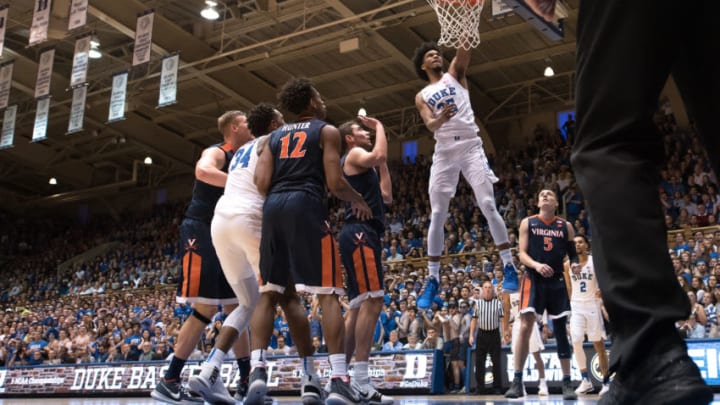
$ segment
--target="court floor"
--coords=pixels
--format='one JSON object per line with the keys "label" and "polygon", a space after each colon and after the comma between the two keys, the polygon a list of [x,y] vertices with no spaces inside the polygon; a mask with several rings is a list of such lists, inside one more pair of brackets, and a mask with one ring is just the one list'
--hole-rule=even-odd
{"label": "court floor", "polygon": [[[509,400],[499,396],[440,395],[424,396],[395,396],[395,405],[440,405],[462,403],[471,404],[488,404],[499,405],[506,404],[559,405],[568,403],[571,401],[563,401],[561,395],[553,395],[542,399],[536,396],[530,396],[520,399]],[[160,403],[149,398],[0,398],[0,405],[37,405],[41,404],[47,405],[150,405]],[[291,405],[302,404],[299,397],[276,397],[275,401],[276,405]],[[581,396],[574,404],[596,404],[598,400],[598,395]],[[720,405],[720,394],[716,394],[713,404]]]}

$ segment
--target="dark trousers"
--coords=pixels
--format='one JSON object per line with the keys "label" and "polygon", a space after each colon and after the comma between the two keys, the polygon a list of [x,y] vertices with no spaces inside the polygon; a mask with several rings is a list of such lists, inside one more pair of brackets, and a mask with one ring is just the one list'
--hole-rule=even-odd
{"label": "dark trousers", "polygon": [[501,369],[500,365],[501,345],[501,338],[499,329],[495,329],[490,331],[479,330],[476,341],[476,356],[475,375],[478,390],[484,389],[485,384],[486,362],[487,354],[490,354],[493,372],[493,388],[501,388]]}
{"label": "dark trousers", "polygon": [[689,317],[688,299],[679,286],[668,255],[667,236],[658,199],[659,167],[664,164],[663,143],[652,122],[653,113],[658,109],[658,98],[668,76],[672,73],[715,170],[719,174],[720,144],[720,65],[716,62],[720,51],[720,25],[715,21],[720,11],[720,0],[692,0],[680,2],[672,0],[581,0],[577,36],[577,136],[571,160],[577,181],[588,202],[593,240],[592,252],[597,275],[616,339],[611,352],[611,370],[631,371],[651,352],[659,352],[671,345],[681,344],[674,329],[674,321]]}

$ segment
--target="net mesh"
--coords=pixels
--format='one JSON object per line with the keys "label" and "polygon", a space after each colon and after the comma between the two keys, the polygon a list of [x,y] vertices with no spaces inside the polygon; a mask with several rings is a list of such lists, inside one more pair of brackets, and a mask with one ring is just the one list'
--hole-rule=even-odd
{"label": "net mesh", "polygon": [[441,30],[440,38],[437,44],[454,48],[462,48],[466,50],[477,47],[480,43],[480,37],[479,26],[483,4],[483,0],[427,0],[437,15]]}

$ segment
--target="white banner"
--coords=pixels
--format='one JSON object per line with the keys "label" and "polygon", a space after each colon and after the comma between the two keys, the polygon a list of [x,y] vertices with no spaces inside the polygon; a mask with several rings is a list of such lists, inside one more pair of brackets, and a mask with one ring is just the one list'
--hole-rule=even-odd
{"label": "white banner", "polygon": [[86,35],[76,40],[70,84],[71,88],[72,87],[85,83],[87,80],[87,74],[89,58],[88,55],[90,48],[91,35]]}
{"label": "white banner", "polygon": [[49,25],[51,5],[51,0],[35,0],[35,5],[31,28],[30,27],[29,44],[31,46],[44,41],[47,40],[47,34]]}
{"label": "white banner", "polygon": [[133,59],[133,66],[149,62],[150,61],[152,42],[152,35],[154,16],[154,12],[151,11],[146,14],[142,15],[137,18]]}
{"label": "white banner", "polygon": [[53,68],[55,49],[51,48],[46,50],[41,53],[39,62],[35,88],[35,98],[43,97],[50,93],[50,88]]}
{"label": "white banner", "polygon": [[495,17],[505,14],[506,14],[513,11],[513,9],[507,5],[505,3],[503,0],[492,0],[492,16]]}
{"label": "white banner", "polygon": [[110,97],[108,122],[112,122],[125,119],[125,105],[127,86],[128,72],[120,72],[113,76],[111,96]]}
{"label": "white banner", "polygon": [[0,134],[0,149],[9,148],[13,146],[14,135],[16,118],[17,109],[17,105],[12,105],[7,108],[4,113],[2,128],[2,132]]}
{"label": "white banner", "polygon": [[161,107],[176,103],[177,87],[177,75],[179,59],[178,53],[170,56],[165,57],[162,62],[162,67],[159,90],[159,96],[158,107]]}
{"label": "white banner", "polygon": [[2,5],[0,8],[0,55],[1,57],[4,47],[4,40],[6,29],[7,22],[8,10],[9,5]]}
{"label": "white banner", "polygon": [[88,0],[72,0],[70,8],[70,13],[68,25],[68,31],[84,26],[86,23],[87,18]]}
{"label": "white banner", "polygon": [[9,99],[13,73],[14,61],[13,61],[0,65],[0,109],[7,108]]}
{"label": "white banner", "polygon": [[47,136],[47,132],[49,112],[50,101],[50,97],[45,97],[38,99],[37,104],[36,113],[32,137],[31,141],[34,142],[44,140]]}
{"label": "white banner", "polygon": [[87,86],[83,85],[73,89],[73,95],[67,134],[69,134],[83,130],[84,113],[85,109]]}

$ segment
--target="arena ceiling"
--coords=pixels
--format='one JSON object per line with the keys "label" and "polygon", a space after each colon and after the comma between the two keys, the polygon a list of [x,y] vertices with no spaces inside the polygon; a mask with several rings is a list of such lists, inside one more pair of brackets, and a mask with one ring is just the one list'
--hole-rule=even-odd
{"label": "arena ceiling", "polygon": [[[412,101],[424,82],[417,79],[410,61],[414,48],[422,41],[437,39],[440,30],[435,15],[425,0],[232,0],[220,4],[221,18],[213,23],[199,16],[204,0],[90,0],[87,26],[79,32],[66,32],[69,0],[53,0],[49,40],[35,47],[27,47],[34,0],[11,0],[2,61],[15,60],[10,103],[18,105],[14,148],[0,151],[0,203],[8,207],[32,208],[91,198],[108,198],[128,187],[163,187],[188,181],[201,149],[219,140],[215,118],[227,109],[246,109],[260,101],[274,101],[278,88],[293,75],[312,78],[327,102],[329,121],[337,123],[353,117],[360,106],[384,121],[392,138],[411,138],[425,133]],[[472,101],[479,121],[488,126],[512,120],[530,112],[565,108],[573,103],[575,36],[578,0],[568,0],[565,39],[553,42],[514,13],[493,19],[488,0],[481,24],[481,45],[473,51],[469,79]],[[151,7],[155,10],[151,63],[130,70],[126,120],[106,125],[112,73],[131,68],[136,16]],[[72,92],[68,90],[76,35],[93,30],[97,34],[103,58],[91,59],[84,131],[66,136]],[[40,51],[47,46],[56,46],[48,135],[46,140],[30,144],[36,105],[34,89]],[[156,108],[161,56],[179,50],[178,104]],[[358,38],[359,49],[341,54],[339,42]],[[542,76],[548,57],[556,73],[551,79]],[[150,170],[137,163],[150,155],[154,162]],[[57,177],[59,185],[50,186],[47,179]]]}

